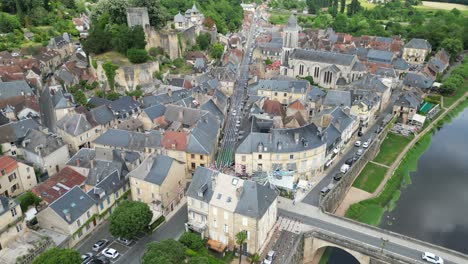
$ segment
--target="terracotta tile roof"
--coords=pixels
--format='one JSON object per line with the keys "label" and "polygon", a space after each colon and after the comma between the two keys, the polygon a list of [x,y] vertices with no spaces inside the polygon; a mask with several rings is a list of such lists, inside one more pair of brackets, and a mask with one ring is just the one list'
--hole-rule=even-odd
{"label": "terracotta tile roof", "polygon": [[275,100],[269,100],[267,99],[264,103],[262,108],[264,112],[275,116],[284,116],[284,110],[280,102],[279,102]]}
{"label": "terracotta tile roof", "polygon": [[5,173],[8,173],[12,171],[18,167],[17,161],[12,158],[8,156],[1,156],[0,159],[0,171],[6,170],[5,171]]}
{"label": "terracotta tile roof", "polygon": [[186,149],[187,145],[187,140],[188,136],[185,132],[171,131],[165,131],[162,140],[161,144],[164,148],[169,149],[173,149],[173,143],[175,146],[175,150],[180,150],[182,151]]}
{"label": "terracotta tile roof", "polygon": [[74,170],[68,167],[66,167],[48,179],[44,182],[34,187],[32,190],[33,193],[40,197],[49,204],[55,201],[69,190],[76,186],[82,185],[85,181],[86,177]]}
{"label": "terracotta tile roof", "polygon": [[303,110],[307,109],[305,107],[300,100],[297,100],[293,102],[287,107],[289,108],[299,110]]}

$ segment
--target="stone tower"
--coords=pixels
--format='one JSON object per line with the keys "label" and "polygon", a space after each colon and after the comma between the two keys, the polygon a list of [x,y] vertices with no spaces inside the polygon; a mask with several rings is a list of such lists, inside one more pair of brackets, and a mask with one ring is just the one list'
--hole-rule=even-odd
{"label": "stone tower", "polygon": [[127,13],[127,25],[131,28],[135,26],[141,26],[144,28],[142,29],[147,29],[150,25],[149,17],[147,8],[145,7],[130,7],[126,9]]}
{"label": "stone tower", "polygon": [[282,58],[282,65],[287,65],[290,52],[294,49],[298,47],[298,42],[300,27],[298,26],[296,17],[293,13],[289,18],[283,30],[283,37]]}

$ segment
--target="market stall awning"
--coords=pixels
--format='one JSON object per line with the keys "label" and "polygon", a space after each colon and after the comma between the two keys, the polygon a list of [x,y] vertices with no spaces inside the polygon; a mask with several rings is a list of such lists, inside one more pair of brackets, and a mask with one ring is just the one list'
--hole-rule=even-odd
{"label": "market stall awning", "polygon": [[215,240],[209,239],[207,243],[210,249],[214,250],[218,252],[223,253],[226,249],[226,245],[220,242]]}

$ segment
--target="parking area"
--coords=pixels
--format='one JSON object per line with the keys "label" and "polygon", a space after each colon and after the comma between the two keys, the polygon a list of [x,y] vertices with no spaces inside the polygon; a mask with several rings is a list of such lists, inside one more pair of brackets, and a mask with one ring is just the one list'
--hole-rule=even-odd
{"label": "parking area", "polygon": [[409,136],[418,131],[421,127],[399,123],[395,123],[390,130],[390,132],[396,134],[400,134],[404,136]]}
{"label": "parking area", "polygon": [[[131,246],[135,244],[135,242],[133,242],[128,246],[125,245],[117,241],[113,241],[107,246],[110,248],[112,248],[116,250],[120,253],[120,256],[114,260],[111,260],[111,263],[118,263],[121,258],[127,253]],[[101,251],[101,253],[99,255],[103,253]]]}

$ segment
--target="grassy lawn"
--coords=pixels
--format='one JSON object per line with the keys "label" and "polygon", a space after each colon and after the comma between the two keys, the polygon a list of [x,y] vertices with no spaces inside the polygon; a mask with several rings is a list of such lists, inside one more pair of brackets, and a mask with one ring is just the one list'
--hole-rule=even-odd
{"label": "grassy lawn", "polygon": [[354,182],[352,186],[368,192],[373,193],[380,184],[382,181],[387,171],[387,168],[369,162],[366,165]]}
{"label": "grassy lawn", "polygon": [[102,54],[97,55],[93,57],[94,60],[107,61],[111,61],[115,64],[119,65],[131,65],[131,64],[128,59],[123,55],[119,53],[114,51],[110,51]]}
{"label": "grassy lawn", "polygon": [[448,108],[466,92],[468,91],[468,80],[465,80],[464,84],[458,89],[455,92],[452,96],[444,96],[444,107]]}
{"label": "grassy lawn", "polygon": [[422,4],[414,7],[420,11],[429,12],[434,12],[438,10],[442,10],[449,11],[455,8],[459,10],[464,16],[468,16],[468,6],[460,4],[449,3],[435,2],[426,1],[422,1]]}
{"label": "grassy lawn", "polygon": [[389,166],[393,163],[398,156],[403,150],[407,144],[411,141],[412,137],[407,137],[396,135],[389,132],[386,138],[381,145],[380,150],[378,154],[374,160],[375,162],[383,164]]}
{"label": "grassy lawn", "polygon": [[[350,218],[359,222],[375,226],[378,226],[385,211],[386,210],[382,207],[376,204],[371,204],[364,206],[358,203],[351,206],[347,211],[345,215],[345,217]],[[357,215],[355,210],[359,210],[358,211]]]}

